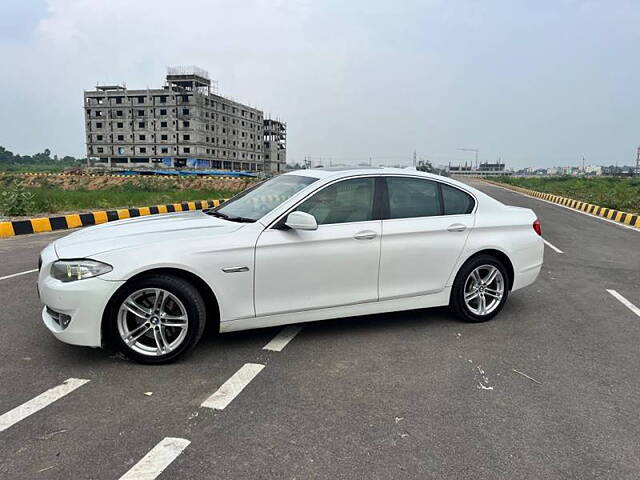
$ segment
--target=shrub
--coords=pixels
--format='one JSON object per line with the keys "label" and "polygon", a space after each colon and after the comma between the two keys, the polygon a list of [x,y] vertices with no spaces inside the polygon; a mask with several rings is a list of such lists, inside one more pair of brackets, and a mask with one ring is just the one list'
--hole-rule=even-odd
{"label": "shrub", "polygon": [[33,193],[26,191],[22,184],[16,180],[8,186],[4,188],[0,195],[0,212],[8,216],[18,216],[27,215],[33,213],[35,208],[35,202]]}

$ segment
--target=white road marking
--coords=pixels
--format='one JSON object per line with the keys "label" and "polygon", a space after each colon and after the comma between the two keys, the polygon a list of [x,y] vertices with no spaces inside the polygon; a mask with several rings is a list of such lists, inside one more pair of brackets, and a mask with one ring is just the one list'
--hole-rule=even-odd
{"label": "white road marking", "polygon": [[520,192],[515,191],[504,187],[492,184],[487,184],[487,185],[502,189],[525,197],[537,200],[556,206],[564,208],[570,211],[586,215],[596,219],[602,220],[618,226],[623,227],[636,232],[640,232],[639,228],[634,226],[621,223],[614,220],[603,217],[596,215],[577,209],[564,205],[540,198],[536,197]]}
{"label": "white road marking", "polygon": [[286,346],[302,329],[302,327],[294,326],[290,326],[281,330],[268,344],[263,347],[263,350],[277,351],[278,352],[283,350]]}
{"label": "white road marking", "polygon": [[62,384],[46,391],[36,397],[0,416],[0,432],[4,431],[20,421],[35,413],[70,393],[81,386],[90,381],[83,379],[69,378]]}
{"label": "white road marking", "polygon": [[252,380],[265,366],[261,364],[247,363],[242,367],[219,388],[216,392],[203,402],[201,406],[218,410],[222,410],[231,403],[231,402]]}
{"label": "white road marking", "polygon": [[637,307],[632,303],[620,294],[615,290],[609,289],[607,289],[608,294],[609,293],[629,309],[636,315],[640,318],[640,308]]}
{"label": "white road marking", "polygon": [[119,480],[152,480],[159,476],[181,453],[190,444],[189,440],[178,438],[166,437],[151,450],[136,464],[126,473]]}
{"label": "white road marking", "polygon": [[0,277],[0,280],[4,280],[19,276],[31,273],[37,272],[39,270],[37,269],[31,269],[33,270],[29,270],[22,272],[16,273],[9,275]]}
{"label": "white road marking", "polygon": [[561,254],[565,253],[563,251],[559,249],[555,246],[549,242],[545,239],[543,239],[544,243],[553,250],[557,253]]}

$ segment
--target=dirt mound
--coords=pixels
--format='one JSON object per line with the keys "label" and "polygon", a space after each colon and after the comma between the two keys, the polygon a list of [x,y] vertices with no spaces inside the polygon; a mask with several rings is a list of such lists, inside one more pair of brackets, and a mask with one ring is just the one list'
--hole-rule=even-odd
{"label": "dirt mound", "polygon": [[66,190],[85,190],[90,191],[106,189],[117,187],[125,189],[128,187],[150,191],[171,190],[217,190],[233,192],[239,192],[254,184],[257,180],[238,178],[180,177],[125,177],[103,176],[66,175],[34,176],[30,175],[20,175],[24,187],[36,188],[51,187]]}

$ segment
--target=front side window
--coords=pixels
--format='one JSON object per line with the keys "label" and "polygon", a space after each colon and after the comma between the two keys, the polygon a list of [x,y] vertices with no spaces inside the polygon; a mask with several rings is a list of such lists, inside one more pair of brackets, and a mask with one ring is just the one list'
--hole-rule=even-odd
{"label": "front side window", "polygon": [[338,182],[323,189],[301,204],[296,210],[308,213],[314,216],[319,225],[366,221],[373,219],[373,211],[375,184],[375,178],[355,178]]}
{"label": "front side window", "polygon": [[435,216],[442,214],[441,200],[437,182],[415,178],[389,177],[386,180],[388,189],[389,207],[389,219],[395,219]]}
{"label": "front side window", "polygon": [[444,215],[451,215],[468,214],[472,212],[475,204],[473,197],[466,193],[456,188],[441,183],[442,194],[444,205]]}
{"label": "front side window", "polygon": [[207,213],[234,221],[254,222],[259,219],[300,191],[317,180],[317,178],[297,175],[282,175],[259,184],[243,192],[214,210]]}

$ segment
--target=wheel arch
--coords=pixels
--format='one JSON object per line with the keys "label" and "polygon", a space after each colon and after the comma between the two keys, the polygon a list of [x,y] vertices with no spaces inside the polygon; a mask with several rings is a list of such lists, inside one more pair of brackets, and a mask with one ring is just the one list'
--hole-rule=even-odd
{"label": "wheel arch", "polygon": [[462,262],[459,267],[454,278],[455,279],[465,264],[477,257],[481,255],[488,255],[493,257],[500,261],[505,267],[507,271],[508,280],[508,288],[510,292],[514,284],[515,272],[513,263],[507,254],[500,250],[492,248],[486,248],[473,253]]}
{"label": "wheel arch", "polygon": [[101,339],[104,346],[107,342],[105,327],[107,319],[111,313],[114,306],[113,301],[116,296],[133,281],[145,276],[157,274],[162,274],[175,276],[184,279],[194,286],[200,294],[205,302],[206,312],[206,325],[214,327],[215,331],[219,333],[220,317],[220,310],[216,295],[208,284],[199,276],[189,271],[183,269],[170,267],[158,267],[140,272],[130,278],[114,292],[105,307],[101,321]]}

